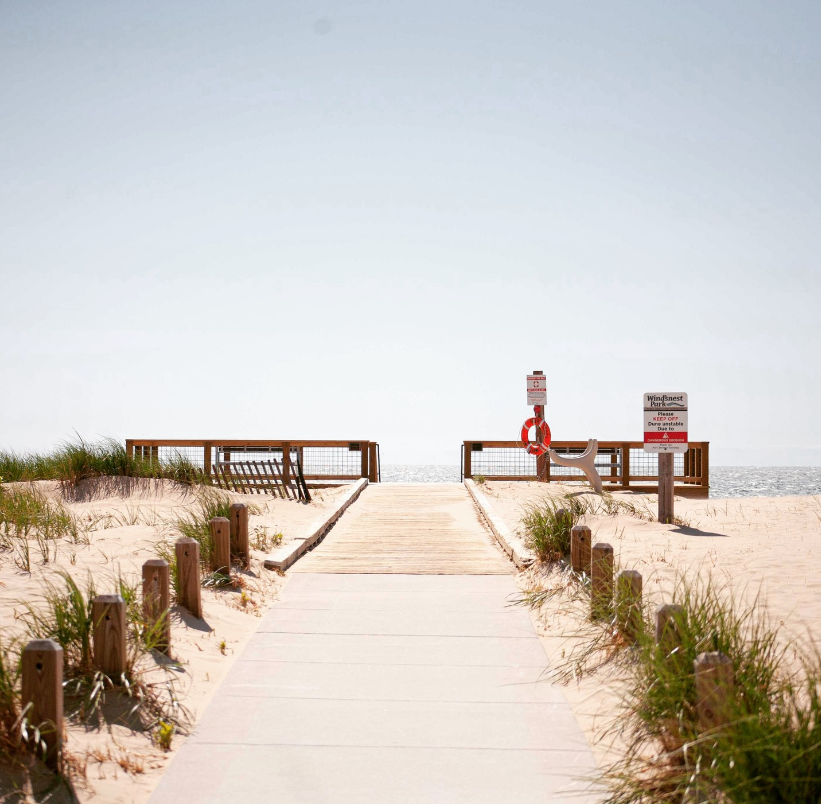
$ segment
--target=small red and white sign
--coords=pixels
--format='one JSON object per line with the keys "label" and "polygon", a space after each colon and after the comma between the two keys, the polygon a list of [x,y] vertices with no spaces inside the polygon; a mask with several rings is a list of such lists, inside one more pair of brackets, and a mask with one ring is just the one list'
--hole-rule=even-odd
{"label": "small red and white sign", "polygon": [[546,379],[544,375],[527,375],[527,404],[531,406],[547,404],[546,395]]}
{"label": "small red and white sign", "polygon": [[644,393],[644,451],[649,452],[686,452],[688,448],[688,398],[686,393],[661,392],[661,393]]}

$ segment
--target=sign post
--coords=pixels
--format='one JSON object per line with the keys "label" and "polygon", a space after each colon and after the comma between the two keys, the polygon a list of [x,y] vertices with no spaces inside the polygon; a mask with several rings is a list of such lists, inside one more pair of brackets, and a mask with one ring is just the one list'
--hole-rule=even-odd
{"label": "sign post", "polygon": [[[544,408],[546,404],[546,383],[543,371],[535,370],[527,378],[527,404],[533,406],[537,419],[544,420]],[[549,459],[547,453],[537,456],[536,465],[537,477],[538,481],[545,481]],[[544,438],[540,428],[536,427],[536,440],[538,444],[544,444]]]}
{"label": "sign post", "polygon": [[658,453],[658,521],[667,524],[672,523],[674,516],[674,454],[686,452],[688,448],[688,397],[686,393],[644,393],[644,451]]}

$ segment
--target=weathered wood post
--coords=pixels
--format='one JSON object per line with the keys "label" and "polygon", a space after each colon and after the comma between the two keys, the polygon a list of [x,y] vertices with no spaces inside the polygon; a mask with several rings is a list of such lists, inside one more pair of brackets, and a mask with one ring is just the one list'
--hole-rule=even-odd
{"label": "weathered wood post", "polygon": [[202,618],[201,590],[200,581],[200,554],[198,542],[192,538],[179,538],[175,544],[175,552],[177,563],[177,575],[178,581],[177,600],[180,606],[184,607],[197,618]]}
{"label": "weathered wood post", "polygon": [[[547,482],[547,467],[549,464],[549,456],[547,453],[537,456],[536,467],[537,480],[543,482]],[[534,405],[534,413],[538,419],[544,419],[544,405]],[[537,444],[544,444],[544,438],[540,428],[536,426],[535,435]],[[544,372],[540,370],[535,370],[531,373],[535,376],[543,376]]]}
{"label": "weathered wood post", "polygon": [[378,477],[379,475],[378,468],[377,442],[369,442],[369,474],[368,478],[370,482],[374,483],[378,482]]}
{"label": "weathered wood post", "polygon": [[591,550],[591,618],[603,618],[609,616],[612,610],[613,594],[613,575],[614,553],[612,546],[607,543],[596,543]]}
{"label": "weathered wood post", "polygon": [[591,529],[585,525],[577,524],[571,530],[571,563],[572,569],[576,572],[590,572],[591,550]]}
{"label": "weathered wood post", "polygon": [[26,715],[29,724],[33,727],[39,727],[41,737],[46,747],[45,761],[48,767],[54,769],[58,767],[62,745],[63,729],[63,649],[57,642],[49,639],[29,641],[21,655],[22,689],[21,701],[23,709],[30,706]]}
{"label": "weathered wood post", "polygon": [[472,479],[472,443],[465,441],[463,450],[463,476],[467,479]]}
{"label": "weathered wood post", "polygon": [[621,479],[623,488],[630,487],[630,442],[623,442],[621,449],[621,461],[622,465],[621,469],[622,475]]}
{"label": "weathered wood post", "polygon": [[144,619],[150,628],[158,627],[156,649],[163,653],[168,653],[170,646],[170,568],[168,562],[163,559],[149,559],[142,566],[143,592],[143,609]]}
{"label": "weathered wood post", "polygon": [[700,653],[694,661],[697,717],[700,728],[706,731],[723,726],[730,722],[732,709],[734,684],[734,674],[731,658],[719,652]]}
{"label": "weathered wood post", "polygon": [[665,524],[673,523],[674,513],[674,454],[670,452],[663,452],[658,454],[658,522]]}
{"label": "weathered wood post", "polygon": [[232,554],[236,556],[247,566],[250,560],[249,543],[249,514],[246,504],[236,503],[230,507],[230,549]]}
{"label": "weathered wood post", "polygon": [[127,669],[126,635],[126,605],[124,599],[118,594],[98,595],[92,601],[93,653],[93,662],[95,667],[114,680],[118,680]]}
{"label": "weathered wood post", "polygon": [[617,577],[615,600],[616,616],[619,629],[624,636],[631,640],[635,641],[643,627],[642,608],[642,576],[638,571],[630,570],[622,570]]}
{"label": "weathered wood post", "polygon": [[680,647],[682,643],[682,630],[686,622],[686,612],[683,606],[675,604],[666,604],[659,607],[656,612],[655,633],[655,640],[658,647],[666,658],[670,656],[676,648]]}
{"label": "weathered wood post", "polygon": [[229,519],[224,517],[216,517],[211,519],[209,524],[212,543],[210,562],[212,571],[221,573],[225,575],[230,575],[231,535],[231,523]]}

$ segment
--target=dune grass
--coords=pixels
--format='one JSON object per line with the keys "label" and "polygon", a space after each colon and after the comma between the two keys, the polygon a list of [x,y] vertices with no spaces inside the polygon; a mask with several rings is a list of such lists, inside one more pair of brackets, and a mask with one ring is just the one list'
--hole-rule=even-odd
{"label": "dune grass", "polygon": [[111,438],[89,443],[78,436],[74,441],[66,441],[48,453],[20,453],[0,449],[0,477],[4,483],[44,480],[58,480],[67,487],[75,487],[83,480],[96,477],[115,476],[166,479],[187,483],[208,483],[208,479],[201,470],[179,454],[160,462],[128,455],[123,443]]}
{"label": "dune grass", "polygon": [[554,561],[569,555],[571,530],[578,520],[579,514],[567,506],[565,498],[546,498],[538,503],[526,506],[521,520],[525,533],[525,545],[534,552],[541,561]]}

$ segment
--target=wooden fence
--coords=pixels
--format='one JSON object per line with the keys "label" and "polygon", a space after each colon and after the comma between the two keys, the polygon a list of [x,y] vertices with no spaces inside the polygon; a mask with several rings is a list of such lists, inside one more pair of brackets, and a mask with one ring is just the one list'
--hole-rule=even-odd
{"label": "wooden fence", "polygon": [[[552,463],[547,455],[538,458],[528,455],[518,441],[493,441],[465,440],[462,445],[462,477],[482,476],[489,480],[539,480],[543,482],[579,482],[585,479],[582,472]],[[596,465],[606,490],[612,491],[629,489],[646,493],[656,493],[658,486],[658,462],[656,454],[643,452],[643,442],[600,441]],[[709,495],[709,442],[690,442],[687,453],[675,455],[674,464],[676,495],[703,498]],[[581,454],[587,446],[587,441],[553,441],[550,446],[561,455]]]}
{"label": "wooden fence", "polygon": [[262,481],[281,481],[288,485],[292,484],[297,461],[302,468],[304,480],[315,487],[325,481],[352,481],[366,477],[371,482],[380,482],[379,444],[375,441],[363,440],[263,440],[126,439],[127,455],[164,463],[182,460],[201,470],[216,483],[224,482],[223,470],[234,462],[277,463],[282,475],[260,475]]}

